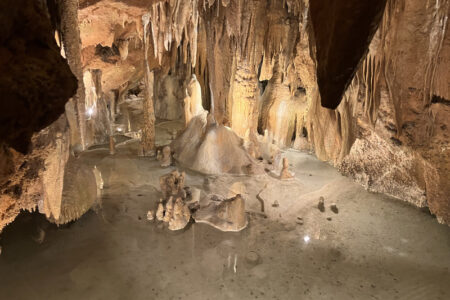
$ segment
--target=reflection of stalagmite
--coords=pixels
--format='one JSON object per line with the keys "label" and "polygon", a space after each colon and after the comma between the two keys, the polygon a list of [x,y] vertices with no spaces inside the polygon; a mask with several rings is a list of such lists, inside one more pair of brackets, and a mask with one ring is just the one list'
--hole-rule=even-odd
{"label": "reflection of stalagmite", "polygon": [[201,87],[195,75],[192,75],[192,78],[186,90],[186,96],[184,99],[185,122],[186,126],[190,121],[193,118],[198,115],[199,115],[205,111],[202,105]]}
{"label": "reflection of stalagmite", "polygon": [[101,194],[101,190],[102,190],[104,186],[104,182],[100,171],[99,170],[96,166],[94,166],[93,171],[96,180],[97,188],[97,196],[100,196]]}

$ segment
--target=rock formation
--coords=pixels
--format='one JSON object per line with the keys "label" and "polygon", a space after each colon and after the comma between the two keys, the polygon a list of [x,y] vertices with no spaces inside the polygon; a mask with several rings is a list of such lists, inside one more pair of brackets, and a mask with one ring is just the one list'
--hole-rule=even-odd
{"label": "rock formation", "polygon": [[173,196],[179,196],[183,198],[187,197],[184,188],[185,173],[181,171],[181,173],[176,170],[170,173],[165,175],[160,178],[160,185],[163,196],[166,199]]}
{"label": "rock formation", "polygon": [[169,167],[172,163],[171,151],[170,146],[164,146],[162,150],[161,163],[161,167]]}
{"label": "rock formation", "polygon": [[168,224],[168,230],[180,230],[186,227],[191,218],[190,204],[192,204],[192,194],[186,192],[187,188],[184,184],[185,175],[183,171],[180,175],[179,171],[174,171],[165,175],[160,178],[160,186],[164,199],[160,200],[156,213],[156,217],[158,221],[162,221]]}
{"label": "rock formation", "polygon": [[174,205],[172,215],[172,217],[169,222],[169,227],[167,227],[171,230],[179,230],[185,228],[189,221],[191,217],[191,213],[189,208],[184,202],[181,198],[177,198]]}
{"label": "rock formation", "polygon": [[184,107],[184,111],[185,123],[186,127],[192,119],[197,116],[206,113],[202,105],[201,88],[199,83],[194,73],[191,80],[188,85],[186,89],[186,96],[183,101]]}
{"label": "rock formation", "polygon": [[[371,191],[381,192],[428,209],[443,223],[450,223],[450,105],[449,65],[450,57],[450,34],[448,28],[450,1],[396,0],[357,1],[291,0],[282,1],[202,0],[95,0],[66,0],[56,1],[4,0],[0,5],[0,65],[4,71],[0,76],[0,192],[0,230],[17,216],[20,210],[33,210],[39,205],[50,219],[57,223],[77,218],[95,203],[88,185],[88,199],[72,197],[67,206],[61,198],[65,190],[77,189],[64,181],[71,161],[89,146],[111,142],[111,152],[115,152],[113,122],[129,113],[121,110],[121,105],[131,93],[142,102],[142,128],[127,135],[142,136],[141,154],[147,157],[155,152],[155,123],[157,119],[176,120],[184,117],[186,128],[170,145],[176,161],[184,166],[208,174],[259,174],[264,173],[262,163],[279,166],[278,148],[289,147],[314,152],[319,159],[330,162],[344,174],[353,178]],[[165,181],[164,199],[186,197],[170,175]],[[91,170],[85,170],[86,178],[95,178]]]}
{"label": "rock formation", "polygon": [[227,199],[221,199],[214,195],[210,196],[213,198],[208,199],[206,205],[201,205],[199,210],[193,215],[195,222],[208,224],[222,231],[240,231],[246,227],[248,223],[247,217],[245,211],[245,201],[242,196],[239,194],[234,197]]}
{"label": "rock formation", "polygon": [[280,179],[283,180],[289,179],[293,178],[293,174],[289,171],[289,163],[287,158],[283,158],[282,163],[282,168],[280,174]]}

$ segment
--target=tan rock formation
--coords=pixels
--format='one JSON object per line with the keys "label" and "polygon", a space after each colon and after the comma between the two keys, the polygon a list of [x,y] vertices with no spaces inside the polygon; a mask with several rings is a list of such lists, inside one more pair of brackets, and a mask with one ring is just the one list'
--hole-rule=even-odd
{"label": "tan rock formation", "polygon": [[180,173],[176,170],[168,174],[164,175],[160,177],[160,187],[164,198],[167,199],[172,196],[179,196],[183,198],[187,197],[184,188],[185,172]]}
{"label": "tan rock formation", "polygon": [[205,113],[205,111],[202,105],[202,99],[201,88],[199,82],[194,74],[186,89],[186,96],[183,101],[184,101],[184,109],[185,125],[187,126],[192,119],[197,116],[201,115]]}
{"label": "tan rock formation", "polygon": [[245,202],[241,195],[237,195],[229,199],[224,199],[219,201],[215,200],[211,200],[205,205],[201,206],[199,210],[193,215],[194,220],[199,223],[206,223],[222,231],[241,231],[247,226],[248,222],[245,210]]}
{"label": "tan rock formation", "polygon": [[288,159],[284,157],[282,161],[282,168],[280,174],[280,179],[283,180],[289,179],[293,178],[293,174],[289,171],[289,164]]}
{"label": "tan rock formation", "polygon": [[164,219],[164,207],[162,201],[162,199],[160,199],[160,203],[159,201],[156,213],[156,217],[158,221],[163,221]]}
{"label": "tan rock formation", "polygon": [[161,167],[169,167],[172,163],[172,159],[170,146],[164,146],[162,150],[161,161]]}
{"label": "tan rock formation", "polygon": [[188,223],[190,219],[191,215],[189,208],[184,202],[181,198],[177,198],[174,205],[172,217],[169,222],[169,227],[167,227],[171,230],[179,230],[185,228]]}
{"label": "tan rock formation", "polygon": [[[449,82],[450,38],[448,23],[450,1],[446,0],[432,4],[421,0],[405,0],[347,1],[345,5],[335,0],[238,1],[192,0],[136,0],[58,1],[56,7],[43,8],[44,2],[30,4],[29,0],[4,0],[0,10],[7,13],[0,23],[0,66],[7,71],[0,75],[0,90],[5,99],[14,99],[1,102],[0,156],[1,178],[0,229],[14,218],[21,209],[33,209],[40,200],[44,210],[56,220],[64,205],[59,197],[65,187],[62,183],[69,154],[78,155],[86,146],[115,140],[112,124],[122,115],[129,120],[129,112],[119,110],[131,90],[144,83],[140,96],[143,100],[142,156],[155,152],[155,118],[175,120],[185,114],[186,128],[171,146],[179,163],[203,173],[259,174],[263,169],[256,159],[279,166],[278,147],[293,147],[314,152],[320,159],[328,161],[372,191],[382,192],[431,210],[441,222],[450,223],[450,138],[448,134],[450,115],[450,87]],[[165,198],[185,190],[165,182],[167,188]],[[76,89],[75,80],[61,55],[62,51],[79,83],[75,97],[65,105]],[[87,210],[81,199],[77,211],[68,215],[77,216]],[[66,114],[51,126],[65,110]],[[59,46],[54,42],[55,30]],[[33,28],[23,27],[33,23]]]}

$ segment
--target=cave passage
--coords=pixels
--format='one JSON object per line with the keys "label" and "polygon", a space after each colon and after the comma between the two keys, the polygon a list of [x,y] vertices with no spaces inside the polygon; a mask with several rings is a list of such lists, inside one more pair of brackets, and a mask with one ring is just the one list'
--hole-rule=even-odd
{"label": "cave passage", "polygon": [[449,86],[450,36],[448,28],[450,1],[396,0],[358,1],[280,0],[4,0],[0,2],[0,69],[0,115],[0,299],[450,299],[450,123]]}

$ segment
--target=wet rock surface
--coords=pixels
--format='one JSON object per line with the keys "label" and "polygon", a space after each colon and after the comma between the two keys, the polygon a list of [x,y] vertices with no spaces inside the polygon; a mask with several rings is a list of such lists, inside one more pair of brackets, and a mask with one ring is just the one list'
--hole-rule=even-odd
{"label": "wet rock surface", "polygon": [[[3,250],[0,260],[0,278],[2,282],[2,294],[9,299],[26,299],[30,298],[61,299],[102,298],[106,296],[112,299],[127,298],[141,299],[142,295],[169,299],[174,297],[231,299],[263,298],[296,299],[300,295],[307,299],[333,298],[338,299],[379,297],[387,300],[398,294],[410,295],[410,299],[447,298],[450,292],[448,286],[448,227],[437,224],[430,216],[411,206],[382,195],[368,192],[350,180],[340,175],[330,166],[307,154],[291,151],[285,153],[292,165],[296,178],[304,184],[304,188],[295,190],[298,181],[281,181],[266,175],[262,178],[239,176],[221,176],[211,182],[211,193],[225,195],[234,182],[243,182],[246,188],[244,197],[249,225],[240,232],[224,232],[206,224],[194,223],[177,232],[168,231],[166,222],[144,221],[148,210],[156,210],[161,195],[159,178],[175,169],[161,169],[157,160],[137,158],[134,151],[119,146],[114,160],[109,159],[108,148],[81,154],[80,159],[88,161],[99,168],[105,181],[102,197],[102,213],[89,212],[76,222],[63,226],[48,225],[44,242],[37,245],[31,238],[40,222],[21,216],[3,231],[1,243]],[[185,186],[201,189],[205,176],[186,170]],[[325,197],[327,211],[333,217],[331,222],[316,207],[319,196]],[[261,205],[255,196],[267,185],[261,194],[267,202],[264,216],[260,211]],[[333,214],[328,208],[331,203],[338,203],[339,214]],[[274,209],[270,205],[276,198],[280,206]],[[304,225],[295,224],[299,216],[303,219]],[[59,274],[59,279],[54,282],[55,274]],[[205,288],[206,281],[211,283]],[[267,192],[274,189],[274,194]]]}
{"label": "wet rock surface", "polygon": [[222,231],[241,231],[247,226],[248,222],[245,210],[245,199],[239,194],[229,199],[221,199],[218,197],[211,196],[207,199],[203,200],[198,211],[197,210],[193,216],[194,220],[198,223],[205,223],[214,227]]}

